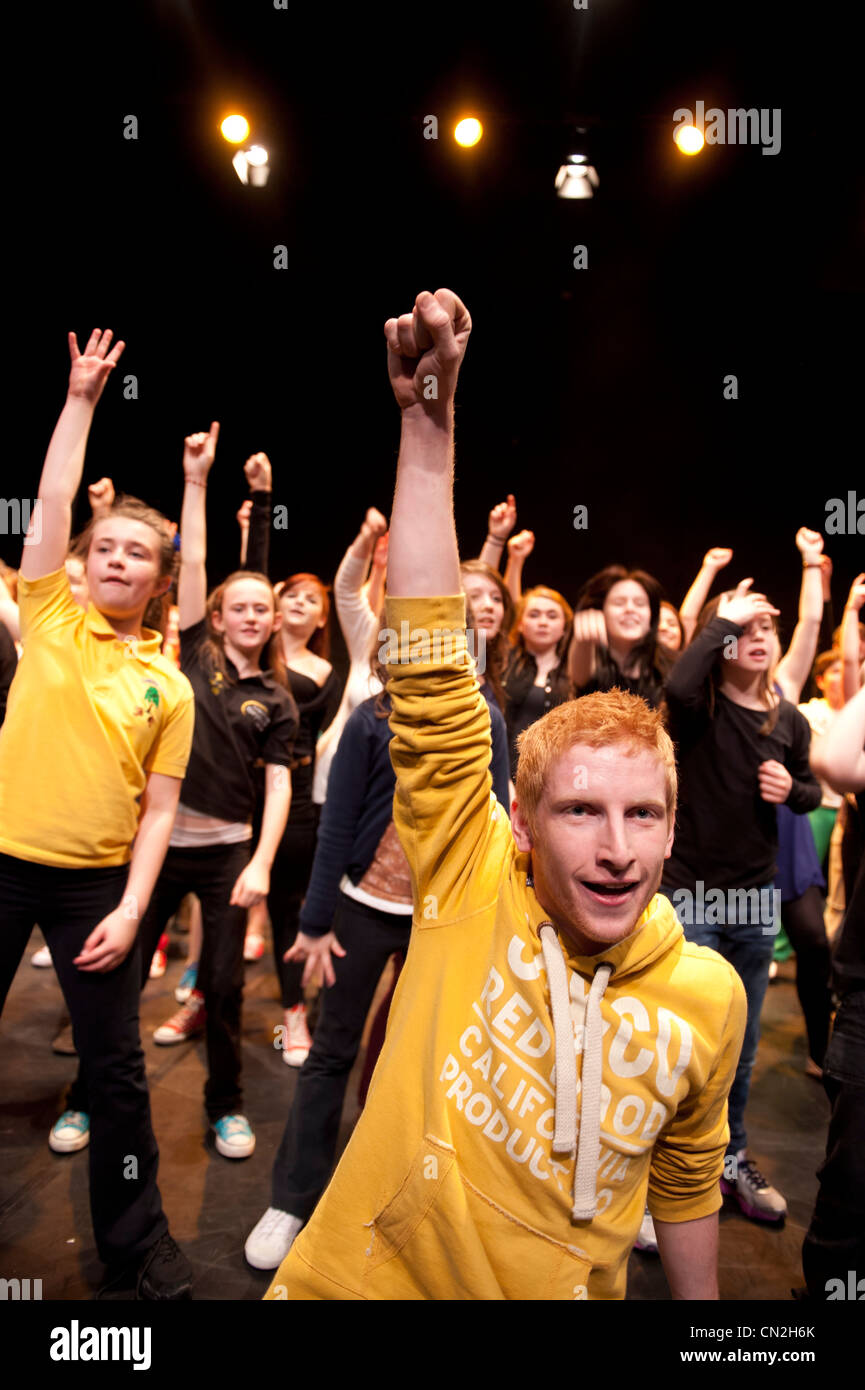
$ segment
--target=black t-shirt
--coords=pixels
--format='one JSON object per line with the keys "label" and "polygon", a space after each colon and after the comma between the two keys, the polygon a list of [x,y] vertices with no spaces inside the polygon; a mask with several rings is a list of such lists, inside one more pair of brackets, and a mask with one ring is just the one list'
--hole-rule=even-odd
{"label": "black t-shirt", "polygon": [[549,711],[572,697],[573,689],[564,661],[550,670],[543,685],[536,685],[537,667],[535,658],[529,653],[516,648],[509,659],[503,682],[506,701],[505,716],[507,726],[511,777],[515,778],[518,759],[516,740],[521,733]]}
{"label": "black t-shirt", "polygon": [[339,678],[333,667],[323,685],[319,686],[314,679],[288,666],[287,673],[299,719],[299,727],[295,743],[292,767],[292,799],[290,820],[295,821],[302,811],[309,811],[312,805],[312,791],[315,749],[318,737],[335,715],[341,695]]}
{"label": "black t-shirt", "polygon": [[227,679],[208,659],[203,648],[208,633],[203,620],[180,632],[181,669],[191,683],[195,698],[195,720],[191,755],[180,797],[182,803],[202,813],[232,821],[251,821],[256,795],[255,762],[291,767],[299,720],[293,697],[269,672],[242,678],[226,656]]}
{"label": "black t-shirt", "polygon": [[852,818],[854,840],[858,840],[859,863],[856,875],[834,951],[834,983],[837,993],[841,995],[857,990],[865,989],[865,823],[865,795],[861,791],[856,799],[857,808],[855,812],[848,802],[848,813]]}
{"label": "black t-shirt", "polygon": [[821,803],[821,789],[809,766],[810,726],[791,702],[781,699],[776,724],[769,733],[762,733],[769,711],[743,707],[716,690],[714,712],[710,714],[705,684],[727,637],[742,635],[742,627],[715,617],[679,659],[667,683],[669,731],[678,748],[679,796],[673,853],[664,866],[663,887],[693,889],[699,879],[709,888],[761,887],[775,879],[778,836],[776,806],[760,796],[758,769],[763,761],[776,760],[787,768],[794,780],[786,804],[795,814],[810,811]]}

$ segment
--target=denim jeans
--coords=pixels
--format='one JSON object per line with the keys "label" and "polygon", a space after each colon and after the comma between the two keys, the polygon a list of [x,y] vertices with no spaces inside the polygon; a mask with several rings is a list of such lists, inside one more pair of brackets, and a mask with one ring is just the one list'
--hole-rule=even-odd
{"label": "denim jeans", "polygon": [[273,1170],[273,1206],[306,1220],[311,1214],[329,1178],[338,1139],[340,1119],[347,1082],[360,1046],[364,1025],[383,970],[391,953],[407,950],[412,917],[374,909],[341,893],[332,928],[346,952],[345,958],[334,958],[336,984],[324,988],[321,1010],[309,1056],[300,1071],[293,1101]]}
{"label": "denim jeans", "polygon": [[[851,1272],[854,1286],[865,1280],[865,1077],[865,990],[857,990],[842,997],[824,1062],[824,1086],[832,1106],[825,1160],[818,1172],[819,1188],[812,1220],[803,1245],[803,1269],[811,1298],[827,1300],[829,1280],[840,1280],[848,1298]],[[865,1291],[864,1282],[856,1295],[858,1300]]]}
{"label": "denim jeans", "polygon": [[[728,1108],[730,1135],[727,1152],[734,1155],[748,1146],[744,1118],[760,1033],[760,1016],[768,982],[768,973],[775,941],[775,926],[765,920],[764,907],[773,901],[772,883],[760,887],[758,901],[737,899],[733,893],[725,893],[725,901],[717,910],[718,924],[705,922],[706,912],[695,912],[691,919],[682,921],[684,934],[688,941],[714,949],[735,968],[744,986],[747,1000],[747,1021],[740,1059],[729,1095]],[[684,915],[674,900],[675,890],[662,887],[661,891],[677,906],[681,920]]]}
{"label": "denim jeans", "polygon": [[91,869],[64,869],[0,855],[0,1011],[35,922],[44,934],[69,1012],[82,1074],[86,1081],[90,1122],[89,1165],[91,1215],[99,1258],[106,1264],[125,1263],[148,1251],[168,1229],[157,1184],[158,1152],[152,1127],[143,1053],[139,1036],[140,950],[138,940],[120,965],[105,973],[82,972],[72,963],[95,926],[121,903],[129,866]]}

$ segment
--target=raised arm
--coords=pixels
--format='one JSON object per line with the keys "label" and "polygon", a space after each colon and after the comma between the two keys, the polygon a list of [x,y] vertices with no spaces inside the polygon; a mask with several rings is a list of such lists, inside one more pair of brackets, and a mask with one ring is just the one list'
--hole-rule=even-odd
{"label": "raised arm", "polygon": [[345,553],[334,580],[334,602],[351,662],[367,659],[378,622],[379,608],[372,605],[366,580],[374,548],[387,530],[387,519],[375,507],[369,507],[359,532]]}
{"label": "raised arm", "polygon": [[389,542],[388,531],[379,536],[374,546],[369,578],[365,586],[366,601],[371,611],[377,615],[380,614],[384,600]]}
{"label": "raised arm", "polygon": [[181,518],[181,559],[178,586],[179,627],[182,632],[205,618],[207,590],[206,563],[206,492],[208,476],[213,463],[220,425],[214,420],[208,433],[201,432],[188,436],[184,442],[183,468],[185,481]]}
{"label": "raised arm", "polygon": [[113,332],[94,329],[82,355],[74,332],[68,335],[71,366],[66,400],[48,446],[40,480],[38,500],[24,544],[21,572],[27,580],[56,572],[63,566],[69,546],[72,505],[81,483],[87,441],[95,408],[108,378],[126,346],[121,340],[109,351]]}
{"label": "raised arm", "polygon": [[823,537],[817,532],[801,527],[796,536],[796,544],[802,556],[803,569],[797,623],[788,649],[776,667],[774,677],[781,686],[784,695],[791,703],[797,703],[814,662],[823,614],[823,570],[821,560],[823,548]]}
{"label": "raised arm", "polygon": [[241,569],[246,568],[251,513],[253,506],[252,498],[247,498],[238,510],[236,517],[239,526],[241,537],[239,564]]}
{"label": "raised arm", "polygon": [[860,793],[865,788],[865,700],[865,684],[837,714],[826,734],[814,743],[810,762],[816,776],[826,782],[839,794]]}
{"label": "raised arm", "polygon": [[509,540],[507,547],[508,556],[504,580],[507,588],[515,604],[519,602],[522,595],[522,573],[525,562],[534,549],[535,541],[534,533],[528,530],[523,530]]}
{"label": "raised arm", "polygon": [[18,607],[4,579],[0,575],[0,623],[4,624],[15,642],[20,641],[20,621]]}
{"label": "raised arm", "polygon": [[688,591],[679,610],[679,615],[683,625],[686,645],[690,642],[699,614],[707,600],[710,590],[719,571],[731,562],[733,554],[732,548],[714,547],[706,553],[699,571]]}
{"label": "raised arm", "polygon": [[487,537],[478,558],[498,573],[503,550],[516,522],[517,514],[515,499],[510,493],[505,501],[499,503],[489,512]]}
{"label": "raised arm", "polygon": [[852,699],[861,686],[861,663],[859,657],[859,632],[862,609],[865,602],[865,573],[860,573],[854,581],[846,603],[841,627],[840,642],[840,651],[842,662],[842,688],[845,701]]}
{"label": "raised arm", "polygon": [[401,597],[454,595],[460,592],[459,561],[453,511],[453,404],[458,373],[471,329],[471,319],[463,303],[450,291],[442,288],[433,295],[425,291],[418,295],[412,312],[387,320],[385,327],[389,379],[402,414],[400,448],[389,543],[389,574],[391,594]]}
{"label": "raised arm", "polygon": [[266,453],[258,452],[247,459],[244,469],[252,500],[245,564],[250,570],[269,575],[269,551],[272,508],[272,466]]}

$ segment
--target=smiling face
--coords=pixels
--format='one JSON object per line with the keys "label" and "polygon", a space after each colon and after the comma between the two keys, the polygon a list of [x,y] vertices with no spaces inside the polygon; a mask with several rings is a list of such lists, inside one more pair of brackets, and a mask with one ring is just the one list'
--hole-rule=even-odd
{"label": "smiling face", "polygon": [[560,605],[554,601],[537,595],[529,601],[523,613],[519,626],[527,650],[534,655],[544,654],[555,648],[564,633],[565,625],[565,615]]}
{"label": "smiling face", "polygon": [[832,709],[838,710],[842,708],[844,703],[842,684],[842,664],[840,660],[826,666],[822,674],[816,677],[816,684],[822,695]]}
{"label": "smiling face", "polygon": [[675,653],[681,649],[682,641],[681,628],[676,610],[668,602],[661,602],[657,632],[657,639],[659,644],[668,650]]}
{"label": "smiling face", "polygon": [[501,592],[493,580],[477,574],[465,573],[463,577],[463,588],[472,609],[475,627],[485,632],[488,639],[495,637],[500,631],[505,613],[505,607]]}
{"label": "smiling face", "polygon": [[661,758],[651,750],[614,742],[598,747],[578,743],[549,766],[531,829],[515,801],[511,821],[519,850],[531,852],[536,897],[558,930],[566,935],[577,954],[594,955],[630,935],[660,885],[664,860],[671,854],[674,824],[667,814],[665,771]]}
{"label": "smiling face", "polygon": [[123,621],[142,616],[151,598],[167,591],[171,583],[170,575],[160,576],[160,540],[153,528],[144,522],[122,515],[109,514],[94,525],[86,562],[86,579],[90,597],[96,608],[108,618]]}
{"label": "smiling face", "polygon": [[651,611],[649,597],[642,585],[634,580],[620,580],[613,584],[604,601],[603,610],[608,634],[612,643],[622,646],[633,646],[647,636],[651,625]]}
{"label": "smiling face", "polygon": [[221,607],[213,612],[211,618],[214,630],[222,635],[226,652],[234,660],[239,655],[247,661],[257,662],[263,649],[280,623],[279,615],[275,615],[273,596],[269,585],[252,578],[243,578],[226,585]]}
{"label": "smiling face", "polygon": [[301,582],[282,590],[279,596],[279,607],[285,630],[295,636],[301,637],[306,641],[319,628],[323,628],[327,619],[322,592],[317,585],[307,582]]}

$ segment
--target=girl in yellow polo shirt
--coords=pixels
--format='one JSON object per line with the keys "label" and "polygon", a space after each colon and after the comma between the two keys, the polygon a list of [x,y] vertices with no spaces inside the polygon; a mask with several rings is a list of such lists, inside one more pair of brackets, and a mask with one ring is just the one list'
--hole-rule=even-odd
{"label": "girl in yellow polo shirt", "polygon": [[99,1256],[107,1266],[106,1285],[131,1285],[142,1299],[186,1298],[191,1288],[191,1268],[169,1234],[156,1181],[158,1154],[152,1130],[138,1023],[140,968],[136,937],[166,850],[191,743],[194,701],[189,683],[161,653],[161,635],[143,625],[148,606],[170,589],[174,554],[170,530],[160,514],[129,498],[90,523],[86,564],[90,601],[85,611],[75,602],[64,565],[69,543],[72,503],[81,482],[86,444],[96,404],[125,344],[111,345],[112,333],[94,330],[82,355],[74,334],[69,335],[71,366],[67,398],[48,447],[32,522],[25,541],[18,592],[23,653],[9,695],[6,720],[0,733],[0,1010],[36,921],[46,937],[72,1020],[75,1043],[89,1086],[91,1213]]}

